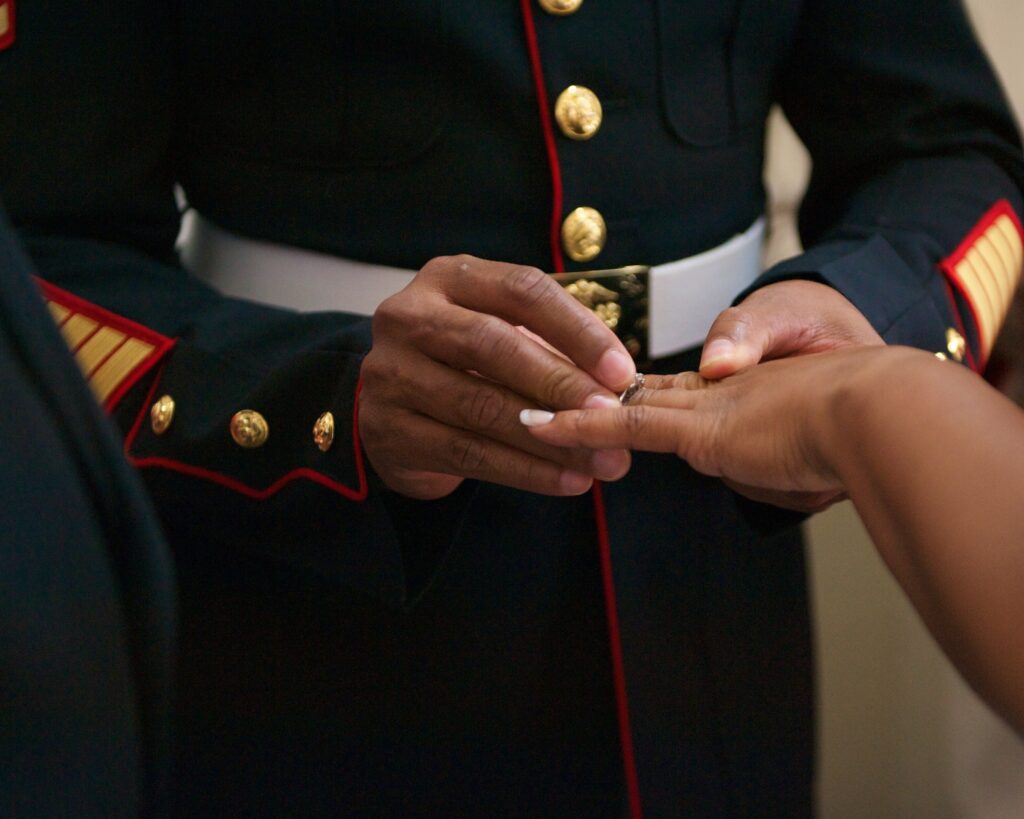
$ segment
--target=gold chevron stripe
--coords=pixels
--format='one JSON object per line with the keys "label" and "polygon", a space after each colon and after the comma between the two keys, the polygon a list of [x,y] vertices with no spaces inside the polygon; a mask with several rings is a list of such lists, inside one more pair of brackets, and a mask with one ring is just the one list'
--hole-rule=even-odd
{"label": "gold chevron stripe", "polygon": [[997,272],[991,269],[978,249],[978,241],[967,252],[966,258],[971,264],[974,270],[978,274],[980,283],[988,296],[989,303],[997,317],[1002,314],[1006,300],[1002,295]]}
{"label": "gold chevron stripe", "polygon": [[99,330],[75,353],[75,357],[83,374],[88,378],[107,357],[125,341],[126,335],[109,327],[104,327]]}
{"label": "gold chevron stripe", "polygon": [[1011,271],[1014,275],[1015,279],[1019,280],[1024,266],[1024,239],[1018,231],[1012,220],[1007,216],[1003,215],[997,219],[993,226],[994,230],[989,229],[991,234],[1001,236],[1009,243],[1012,255],[1011,264]]}
{"label": "gold chevron stripe", "polygon": [[115,352],[111,355],[89,379],[89,383],[100,404],[104,403],[129,374],[155,350],[154,346],[134,338],[130,338]]}
{"label": "gold chevron stripe", "polygon": [[52,301],[48,301],[46,304],[55,321],[58,325],[62,324],[71,313],[69,309]]}
{"label": "gold chevron stripe", "polygon": [[994,329],[997,325],[996,311],[981,281],[981,277],[974,268],[969,259],[965,259],[955,266],[956,274],[977,314],[982,348],[986,356],[991,347],[995,334]]}
{"label": "gold chevron stripe", "polygon": [[174,346],[174,341],[152,330],[86,301],[41,279],[38,283],[48,310],[96,398],[110,412],[128,387],[155,365]]}
{"label": "gold chevron stripe", "polygon": [[981,365],[987,359],[1009,310],[1024,271],[1024,234],[1007,201],[1000,201],[988,212],[957,251],[941,263],[941,267],[954,279],[973,310],[979,336]]}
{"label": "gold chevron stripe", "polygon": [[973,249],[977,253],[992,275],[992,279],[996,287],[997,295],[1001,303],[1009,304],[1013,294],[1013,285],[1011,269],[1002,259],[989,235],[990,231],[978,239]]}
{"label": "gold chevron stripe", "polygon": [[63,323],[60,329],[70,350],[74,351],[97,329],[98,325],[96,321],[81,314],[74,314]]}

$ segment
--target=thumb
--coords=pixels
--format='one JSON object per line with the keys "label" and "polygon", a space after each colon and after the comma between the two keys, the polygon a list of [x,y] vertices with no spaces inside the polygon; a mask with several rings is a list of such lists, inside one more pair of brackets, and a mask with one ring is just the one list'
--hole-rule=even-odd
{"label": "thumb", "polygon": [[699,375],[710,380],[720,379],[756,364],[764,358],[772,345],[771,315],[752,306],[741,305],[727,309],[718,315],[711,327],[706,338],[699,367]]}

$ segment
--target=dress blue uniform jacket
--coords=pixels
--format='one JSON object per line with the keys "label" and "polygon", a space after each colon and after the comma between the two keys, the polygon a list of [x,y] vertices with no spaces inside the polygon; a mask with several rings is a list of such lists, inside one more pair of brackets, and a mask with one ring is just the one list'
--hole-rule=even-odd
{"label": "dress blue uniform jacket", "polygon": [[98,410],[45,309],[6,218],[0,215],[0,446],[0,714],[0,815],[7,817],[154,817],[170,815],[170,747],[173,617],[170,559],[140,482],[125,465],[113,431]]}
{"label": "dress blue uniform jacket", "polygon": [[[661,263],[706,250],[748,227],[765,209],[761,178],[766,113],[779,102],[813,154],[814,173],[800,219],[807,252],[767,272],[757,285],[795,276],[826,282],[843,292],[888,340],[946,352],[950,329],[966,339],[965,360],[981,368],[1016,278],[1024,170],[1020,144],[1001,92],[956,0],[718,0],[714,2],[585,0],[572,15],[552,16],[533,2],[176,2],[79,4],[17,1],[16,31],[0,57],[0,189],[42,276],[63,291],[174,341],[105,401],[126,432],[128,459],[142,469],[176,556],[182,599],[178,773],[181,815],[584,816],[808,816],[813,769],[811,655],[802,551],[791,519],[746,502],[670,457],[638,457],[629,477],[604,489],[605,533],[588,498],[552,499],[469,483],[443,502],[421,503],[390,495],[367,467],[352,429],[360,361],[372,340],[368,320],[337,313],[300,315],[220,297],[179,269],[172,249],[179,222],[173,185],[209,220],[242,235],[414,270],[435,255],[459,252],[571,271],[551,226],[580,204],[599,209],[609,228],[604,251],[585,267]],[[550,128],[550,100],[573,82],[592,88],[604,104],[602,128],[586,142],[569,141]],[[229,417],[242,407],[260,409],[272,431],[264,448],[243,451],[228,435]],[[598,540],[608,534],[622,661],[611,654]],[[309,428],[325,409],[335,413],[339,434],[326,454],[314,447]],[[173,425],[157,436],[144,413],[164,393],[177,402]],[[695,366],[693,353],[656,364],[663,372]]]}

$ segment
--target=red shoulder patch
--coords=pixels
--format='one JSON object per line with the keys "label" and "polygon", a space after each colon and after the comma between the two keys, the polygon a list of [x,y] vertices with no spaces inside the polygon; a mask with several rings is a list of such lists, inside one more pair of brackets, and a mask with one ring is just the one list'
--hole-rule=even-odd
{"label": "red shoulder patch", "polygon": [[13,44],[15,36],[15,0],[0,0],[0,50],[6,49]]}

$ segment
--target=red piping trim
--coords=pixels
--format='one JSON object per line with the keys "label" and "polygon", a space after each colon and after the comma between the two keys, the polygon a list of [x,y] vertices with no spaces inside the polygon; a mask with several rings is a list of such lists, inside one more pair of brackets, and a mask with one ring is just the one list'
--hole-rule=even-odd
{"label": "red piping trim", "polygon": [[1024,227],[1008,200],[1002,198],[992,206],[972,229],[961,243],[941,264],[955,264],[960,262],[975,244],[1000,216],[1007,216],[1014,224],[1024,242]]}
{"label": "red piping trim", "polygon": [[[955,268],[991,226],[1002,216],[1008,216],[1024,243],[1024,227],[1008,200],[1002,199],[994,204],[982,217],[953,252],[939,263],[940,270],[945,274],[947,281],[953,285],[967,304],[979,339],[979,353],[976,363],[971,365],[978,372],[984,371],[989,351],[983,349],[983,327],[978,313],[969,293],[957,274]],[[954,299],[954,314],[959,314]]]}
{"label": "red piping trim", "polygon": [[48,299],[68,308],[74,313],[82,313],[104,325],[111,326],[133,337],[142,339],[157,346],[162,343],[173,345],[173,340],[145,326],[106,309],[52,284],[45,280],[36,277],[38,285]]}
{"label": "red piping trim", "polygon": [[550,244],[553,272],[564,272],[565,268],[560,239],[560,232],[564,197],[562,179],[548,99],[544,78],[532,8],[530,0],[521,0],[521,8],[532,73],[551,178],[552,198],[550,233]]}
{"label": "red piping trim", "polygon": [[362,384],[361,379],[357,384],[354,400],[353,415],[353,440],[354,458],[358,479],[358,487],[353,489],[329,478],[321,473],[309,468],[303,467],[290,471],[265,488],[252,487],[225,474],[161,456],[137,457],[130,452],[163,375],[162,368],[155,380],[124,443],[124,454],[127,461],[137,468],[162,468],[212,482],[255,500],[266,500],[291,482],[302,479],[317,483],[355,502],[363,502],[369,494],[361,443],[358,433],[358,400]]}
{"label": "red piping trim", "polygon": [[598,539],[612,667],[621,750],[627,790],[630,819],[641,819],[642,813],[639,784],[631,727],[622,646],[613,575],[610,542],[602,486],[600,482],[595,482],[592,490]]}
{"label": "red piping trim", "polygon": [[[68,309],[72,313],[84,315],[97,321],[99,325],[117,329],[129,337],[144,341],[152,345],[154,350],[144,359],[123,379],[104,404],[105,412],[111,413],[126,393],[174,347],[176,340],[163,335],[147,327],[90,302],[37,277],[37,283],[46,298]],[[98,327],[89,337],[98,331]],[[86,338],[80,343],[85,344]]]}

